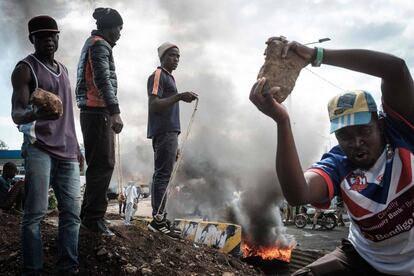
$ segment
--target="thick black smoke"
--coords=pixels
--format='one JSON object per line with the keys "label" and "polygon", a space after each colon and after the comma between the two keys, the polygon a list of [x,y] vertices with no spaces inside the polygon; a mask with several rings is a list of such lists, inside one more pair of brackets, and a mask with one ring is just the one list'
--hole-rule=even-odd
{"label": "thick black smoke", "polygon": [[[197,40],[207,44],[210,38],[216,34],[219,28],[233,28],[225,23],[226,19],[218,11],[222,10],[221,4],[213,8],[208,2],[200,1],[195,8],[189,7],[187,1],[173,1],[163,6],[175,28],[189,31],[173,36],[177,44],[182,46],[182,57],[192,62],[185,68],[178,68],[178,72],[187,72],[178,78],[178,86],[183,85],[200,94],[200,103],[194,126],[184,153],[182,167],[178,176],[167,207],[170,215],[175,217],[198,216],[208,220],[234,222],[242,225],[244,235],[257,245],[270,245],[277,241],[284,245],[288,244],[281,218],[279,207],[283,200],[275,172],[274,160],[276,139],[275,138],[275,127],[268,129],[271,125],[261,117],[250,117],[246,115],[254,111],[255,107],[239,104],[238,97],[248,97],[250,86],[244,91],[235,91],[232,80],[215,73],[214,60],[210,60],[207,52],[200,48],[189,47]],[[215,17],[215,21],[197,21],[201,18]],[[191,110],[191,106],[181,104],[181,110]],[[252,82],[256,79],[253,73]],[[257,58],[262,58],[259,52]],[[194,72],[194,68],[201,68]]]}

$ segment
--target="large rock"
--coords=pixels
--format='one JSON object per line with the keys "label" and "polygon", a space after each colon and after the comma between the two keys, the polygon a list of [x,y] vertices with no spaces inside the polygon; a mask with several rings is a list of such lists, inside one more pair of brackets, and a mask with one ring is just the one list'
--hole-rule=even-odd
{"label": "large rock", "polygon": [[43,111],[51,114],[55,114],[61,116],[62,116],[63,112],[63,107],[61,99],[56,95],[51,92],[44,90],[40,88],[36,88],[34,92],[31,95],[31,96],[30,100],[32,104],[36,106]]}
{"label": "large rock", "polygon": [[307,62],[299,56],[294,51],[289,51],[285,59],[281,57],[282,48],[286,45],[286,41],[284,37],[275,37],[270,39],[266,42],[268,46],[265,51],[265,63],[261,68],[258,75],[258,79],[264,77],[267,79],[264,91],[276,86],[280,87],[280,89],[272,95],[280,104],[286,99],[293,89],[296,81],[302,68],[306,66]]}

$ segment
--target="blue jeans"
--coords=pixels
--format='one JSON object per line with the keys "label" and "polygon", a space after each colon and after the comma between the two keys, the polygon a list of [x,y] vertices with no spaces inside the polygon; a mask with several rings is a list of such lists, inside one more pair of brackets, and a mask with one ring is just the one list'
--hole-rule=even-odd
{"label": "blue jeans", "polygon": [[22,235],[23,269],[23,275],[37,274],[43,267],[43,254],[42,241],[40,231],[40,223],[46,214],[48,207],[48,196],[49,184],[53,189],[58,202],[59,218],[58,236],[57,240],[58,258],[57,266],[59,270],[68,271],[75,269],[78,265],[78,239],[80,223],[80,189],[79,166],[78,162],[65,160],[59,160],[40,150],[34,145],[25,143],[22,148],[22,153],[25,158],[26,178],[25,191],[26,197],[25,201],[21,235]]}
{"label": "blue jeans", "polygon": [[160,214],[163,214],[166,204],[166,197],[160,207],[162,198],[167,188],[174,165],[176,161],[177,152],[178,144],[178,132],[167,132],[158,135],[152,138],[152,142],[154,153],[154,172],[152,180],[151,191],[152,214],[154,217],[157,213],[158,209],[160,209]]}

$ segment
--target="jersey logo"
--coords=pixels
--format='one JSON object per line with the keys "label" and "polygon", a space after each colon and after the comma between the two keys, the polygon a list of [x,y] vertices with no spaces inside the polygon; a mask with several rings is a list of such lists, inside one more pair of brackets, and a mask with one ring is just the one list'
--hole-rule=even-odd
{"label": "jersey logo", "polygon": [[347,177],[347,180],[350,186],[350,190],[354,190],[360,192],[367,188],[368,186],[368,182],[364,172],[360,170],[357,170],[353,172]]}

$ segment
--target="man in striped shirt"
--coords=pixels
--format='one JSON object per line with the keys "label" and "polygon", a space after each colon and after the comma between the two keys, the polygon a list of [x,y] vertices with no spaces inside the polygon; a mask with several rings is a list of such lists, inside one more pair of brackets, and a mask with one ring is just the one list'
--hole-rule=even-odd
{"label": "man in striped shirt", "polygon": [[152,196],[152,214],[154,218],[150,224],[149,229],[155,232],[160,232],[168,235],[174,237],[174,231],[170,231],[170,224],[164,211],[166,200],[162,200],[167,188],[173,167],[177,157],[178,141],[178,135],[180,134],[179,101],[183,101],[189,103],[195,100],[199,96],[195,93],[189,92],[178,93],[175,80],[171,72],[177,68],[180,56],[179,48],[175,45],[166,41],[158,49],[158,54],[161,64],[148,79],[147,87],[149,100],[148,125],[148,130],[147,137],[152,140],[155,167],[152,182],[151,192]]}
{"label": "man in striped shirt", "polygon": [[304,172],[298,155],[287,110],[274,99],[272,95],[278,88],[263,88],[266,80],[261,78],[250,94],[250,100],[265,114],[277,122],[278,142],[276,157],[276,170],[283,193],[289,203],[295,205],[311,204],[318,208],[328,208],[334,196],[342,196],[350,218],[349,236],[335,250],[291,275],[414,275],[414,115],[414,83],[406,62],[401,58],[385,53],[362,49],[349,49],[337,50],[307,47],[297,42],[288,42],[282,51],[282,57],[286,57],[287,51],[292,51],[314,66],[323,64],[340,67],[381,78],[382,111],[379,111],[372,95],[364,90],[347,91],[332,98],[328,104],[328,110],[330,122],[330,132],[335,134],[338,143],[317,162]]}

